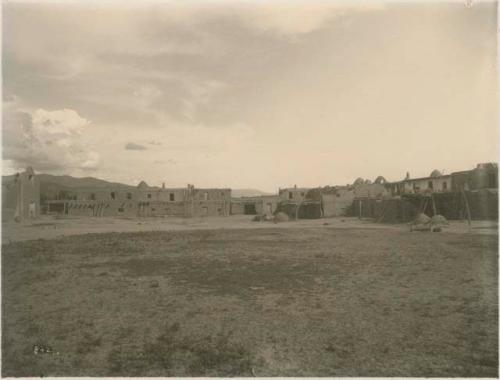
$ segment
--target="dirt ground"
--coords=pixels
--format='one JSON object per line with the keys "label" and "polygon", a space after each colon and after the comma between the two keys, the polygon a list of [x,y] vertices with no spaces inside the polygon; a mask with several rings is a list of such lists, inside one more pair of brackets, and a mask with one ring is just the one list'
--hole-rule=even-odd
{"label": "dirt ground", "polygon": [[[404,224],[395,225],[375,223],[368,219],[361,220],[351,217],[344,217],[291,221],[277,224],[270,222],[252,222],[253,216],[243,215],[225,217],[204,217],[184,218],[176,217],[154,218],[93,218],[89,217],[71,218],[55,218],[51,216],[43,216],[34,222],[20,223],[1,223],[2,243],[39,239],[47,239],[91,233],[124,232],[153,231],[211,230],[216,229],[231,229],[294,228],[334,228],[390,229],[404,231],[408,230],[408,226]],[[446,232],[496,235],[498,230],[498,221],[473,221],[471,227],[465,221],[450,221],[450,226],[446,227]]]}
{"label": "dirt ground", "polygon": [[[384,226],[342,219],[282,223],[248,223],[248,217],[240,221],[252,227],[238,228],[238,219],[226,218],[198,228],[172,227],[171,220],[166,231],[152,231],[71,235],[92,231],[90,226],[78,229],[76,220],[59,228],[24,226],[9,230],[2,247],[2,376],[389,376],[498,377],[498,235],[488,227],[471,230],[459,224],[442,233],[410,232],[402,226]],[[142,229],[144,225],[134,221],[124,221],[122,228]],[[23,228],[53,239],[31,240],[36,234],[23,233]],[[34,344],[51,349],[49,353],[34,353]],[[106,231],[109,225],[98,225],[99,231]],[[220,226],[231,221],[232,228]]]}

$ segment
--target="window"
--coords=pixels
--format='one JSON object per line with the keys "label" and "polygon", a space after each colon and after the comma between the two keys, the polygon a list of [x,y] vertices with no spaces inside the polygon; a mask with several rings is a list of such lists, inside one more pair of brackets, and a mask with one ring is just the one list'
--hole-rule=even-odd
{"label": "window", "polygon": [[174,193],[170,193],[169,196],[170,201],[174,201],[175,199],[175,194]]}
{"label": "window", "polygon": [[116,194],[114,193],[116,192],[112,192],[110,193],[111,199],[115,199]]}
{"label": "window", "polygon": [[301,192],[301,196],[304,197],[305,193],[303,192]]}
{"label": "window", "polygon": [[428,181],[428,187],[429,189],[433,189],[433,181]]}
{"label": "window", "polygon": [[442,185],[442,190],[445,191],[447,190],[447,182],[443,182]]}
{"label": "window", "polygon": [[124,208],[120,207],[119,209],[118,207],[118,212],[124,212]]}
{"label": "window", "polygon": [[293,193],[291,192],[289,192],[289,199],[293,199]]}
{"label": "window", "polygon": [[149,192],[147,195],[148,200],[149,198],[150,200],[152,196]]}
{"label": "window", "polygon": [[90,200],[95,200],[95,195],[96,194],[92,193],[90,195]]}
{"label": "window", "polygon": [[127,199],[130,199],[128,200],[132,199],[132,194],[131,193],[127,193]]}
{"label": "window", "polygon": [[208,192],[205,192],[204,195],[204,200],[208,200]]}
{"label": "window", "polygon": [[336,193],[336,197],[340,197],[341,196],[340,193]]}

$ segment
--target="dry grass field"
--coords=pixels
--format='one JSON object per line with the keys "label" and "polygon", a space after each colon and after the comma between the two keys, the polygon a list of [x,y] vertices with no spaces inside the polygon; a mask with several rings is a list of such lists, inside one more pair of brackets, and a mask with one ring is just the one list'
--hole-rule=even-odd
{"label": "dry grass field", "polygon": [[[325,228],[319,226],[307,229],[281,228],[90,234],[11,243],[2,245],[2,376],[429,376],[454,376],[497,377],[498,371],[497,236],[449,233],[414,233],[395,229]],[[33,345],[49,346],[53,352],[34,354]]]}

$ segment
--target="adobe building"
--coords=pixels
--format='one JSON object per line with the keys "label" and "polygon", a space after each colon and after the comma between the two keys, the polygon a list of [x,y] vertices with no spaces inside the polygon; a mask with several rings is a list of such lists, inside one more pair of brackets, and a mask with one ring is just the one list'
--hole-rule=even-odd
{"label": "adobe building", "polygon": [[474,169],[466,171],[455,172],[451,174],[452,180],[452,187],[453,191],[491,189],[498,189],[498,165],[495,163],[479,163]]}
{"label": "adobe building", "polygon": [[393,196],[397,196],[405,194],[419,194],[442,193],[454,192],[485,189],[498,189],[498,167],[496,163],[479,163],[474,169],[470,170],[456,172],[446,175],[437,170],[433,170],[428,177],[424,177],[412,179],[408,174],[404,180],[387,184],[387,186]]}
{"label": "adobe building", "polygon": [[2,180],[2,221],[9,221],[14,220],[18,222],[36,219],[40,213],[40,186],[39,179],[32,168],[28,167],[24,172],[15,174],[14,176]]}
{"label": "adobe building", "polygon": [[473,220],[488,219],[493,220],[498,219],[498,168],[496,163],[481,163],[471,170],[456,172],[446,175],[434,169],[428,177],[412,179],[407,172],[405,180],[385,184],[390,195],[386,197],[379,197],[368,194],[364,197],[357,195],[352,208],[352,214],[356,216],[374,218],[378,221],[389,222],[406,222],[412,220],[419,213],[426,213],[429,217],[439,213],[448,219],[463,219],[467,217]]}
{"label": "adobe building", "polygon": [[397,196],[405,194],[432,193],[448,192],[452,191],[452,175],[443,175],[439,170],[433,170],[428,177],[414,178],[415,179],[410,178],[408,173],[404,180],[388,184],[388,187],[392,196]]}
{"label": "adobe building", "polygon": [[327,217],[344,216],[347,214],[349,209],[352,204],[355,197],[355,190],[354,186],[348,186],[334,186],[331,191],[325,190],[321,192],[321,202],[323,213],[323,217]]}
{"label": "adobe building", "polygon": [[188,185],[185,203],[186,201],[187,209],[186,216],[230,216],[231,196],[231,189],[226,188],[222,189],[199,189],[194,187],[194,185]]}
{"label": "adobe building", "polygon": [[355,190],[354,186],[329,186],[313,188],[299,188],[295,187],[291,188],[280,189],[280,202],[277,210],[286,213],[290,218],[313,219],[325,217],[345,216],[355,197]]}
{"label": "adobe building", "polygon": [[186,188],[175,188],[155,187],[147,185],[143,180],[134,190],[109,187],[110,188],[84,188],[74,191],[74,195],[70,195],[64,199],[48,201],[48,214],[71,216],[117,216],[127,217],[180,216],[184,217],[197,216],[226,216],[230,215],[231,189],[198,189],[189,184]]}
{"label": "adobe building", "polygon": [[276,211],[281,200],[280,196],[276,195],[264,195],[260,196],[251,197],[231,198],[231,215],[273,215]]}
{"label": "adobe building", "polygon": [[298,188],[297,185],[293,185],[295,186],[291,188],[287,188],[279,189],[278,194],[282,201],[299,202],[300,202],[305,199],[306,193],[311,189],[307,188]]}

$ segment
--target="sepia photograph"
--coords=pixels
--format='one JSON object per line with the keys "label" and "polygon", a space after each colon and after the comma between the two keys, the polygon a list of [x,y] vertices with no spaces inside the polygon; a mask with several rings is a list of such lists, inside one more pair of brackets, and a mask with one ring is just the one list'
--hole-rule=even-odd
{"label": "sepia photograph", "polygon": [[498,193],[499,127],[498,69],[500,32],[498,0],[341,0],[104,0],[1,0],[2,115],[1,120],[2,179],[1,194],[1,378],[80,377],[386,377],[499,378]]}

